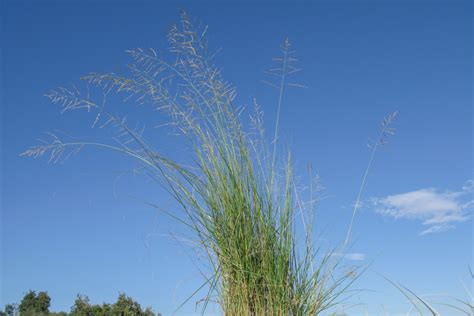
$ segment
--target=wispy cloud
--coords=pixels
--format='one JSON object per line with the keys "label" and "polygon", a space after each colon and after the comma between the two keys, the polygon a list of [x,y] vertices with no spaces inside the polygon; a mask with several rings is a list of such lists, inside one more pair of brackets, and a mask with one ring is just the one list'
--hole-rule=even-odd
{"label": "wispy cloud", "polygon": [[350,260],[359,261],[364,261],[365,259],[365,254],[361,253],[349,253],[345,255],[345,258]]}
{"label": "wispy cloud", "polygon": [[372,198],[371,200],[377,213],[397,219],[404,219],[421,221],[426,228],[419,235],[424,235],[443,232],[454,228],[456,223],[463,222],[469,219],[474,205],[474,200],[473,196],[474,190],[474,180],[470,180],[458,191],[443,191],[431,188],[422,189],[414,191],[378,198]]}
{"label": "wispy cloud", "polygon": [[336,253],[332,253],[331,256],[336,257],[341,257],[347,260],[358,261],[363,261],[366,259],[366,255],[362,253],[348,253],[334,252]]}

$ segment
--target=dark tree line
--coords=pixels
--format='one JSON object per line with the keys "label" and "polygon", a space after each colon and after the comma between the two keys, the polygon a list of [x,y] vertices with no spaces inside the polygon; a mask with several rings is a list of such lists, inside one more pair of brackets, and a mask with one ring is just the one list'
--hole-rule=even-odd
{"label": "dark tree line", "polygon": [[77,295],[74,304],[71,308],[70,312],[53,312],[49,311],[51,300],[47,292],[36,292],[30,290],[23,298],[19,304],[6,304],[4,311],[0,311],[0,316],[161,316],[159,313],[155,314],[150,307],[142,309],[141,305],[125,294],[120,293],[115,303],[91,304],[88,297],[83,295]]}

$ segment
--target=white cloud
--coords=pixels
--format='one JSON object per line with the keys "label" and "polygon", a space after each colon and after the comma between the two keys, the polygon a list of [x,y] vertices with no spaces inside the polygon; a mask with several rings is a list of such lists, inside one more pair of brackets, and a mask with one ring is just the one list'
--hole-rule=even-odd
{"label": "white cloud", "polygon": [[365,254],[361,253],[347,253],[344,257],[347,259],[357,261],[364,261],[365,259]]}
{"label": "white cloud", "polygon": [[474,180],[469,180],[460,191],[442,191],[431,188],[418,190],[379,198],[372,198],[373,205],[377,213],[397,219],[404,219],[421,221],[422,225],[427,227],[419,235],[424,235],[446,231],[454,228],[456,223],[463,222],[469,219],[474,205],[474,200],[473,196],[474,188]]}
{"label": "white cloud", "polygon": [[447,231],[451,229],[455,228],[455,226],[447,224],[443,224],[441,225],[435,225],[428,228],[419,233],[420,236],[423,236],[429,234],[439,233]]}
{"label": "white cloud", "polygon": [[355,261],[364,261],[366,257],[365,254],[361,253],[347,253],[335,252],[337,253],[332,253],[331,256],[338,257],[342,257],[345,259]]}

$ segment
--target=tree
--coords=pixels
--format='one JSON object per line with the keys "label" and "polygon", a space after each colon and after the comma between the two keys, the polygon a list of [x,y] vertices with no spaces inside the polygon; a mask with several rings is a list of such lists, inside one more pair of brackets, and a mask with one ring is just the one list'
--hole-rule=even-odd
{"label": "tree", "polygon": [[118,298],[116,302],[112,305],[105,303],[101,305],[97,304],[91,305],[88,297],[79,294],[77,297],[69,315],[72,316],[138,316],[153,316],[155,315],[152,310],[148,307],[144,312],[142,309],[139,303],[138,303],[124,293],[120,293]]}
{"label": "tree", "polygon": [[35,310],[41,313],[45,313],[48,314],[51,301],[51,300],[47,292],[39,292],[37,296],[36,301]]}
{"label": "tree", "polygon": [[47,292],[39,292],[37,295],[35,291],[30,290],[28,293],[26,293],[21,302],[18,309],[21,316],[34,316],[49,315],[49,309],[51,300]]}
{"label": "tree", "polygon": [[8,304],[5,306],[5,310],[4,313],[0,314],[3,316],[3,315],[8,316],[12,316],[16,315],[17,311],[17,307],[16,304]]}
{"label": "tree", "polygon": [[143,315],[143,312],[141,307],[140,304],[135,301],[130,297],[126,296],[126,294],[124,293],[120,293],[118,298],[116,302],[112,305],[112,314],[115,315],[120,316]]}
{"label": "tree", "polygon": [[[152,307],[147,307],[144,312],[143,315],[144,316],[155,316],[155,314],[151,308]],[[158,313],[157,316],[161,316],[162,315]]]}
{"label": "tree", "polygon": [[91,315],[92,310],[88,297],[80,294],[78,294],[74,302],[74,305],[72,306],[70,315],[73,316],[87,316]]}
{"label": "tree", "polygon": [[35,292],[30,290],[29,292],[25,294],[19,306],[19,310],[21,314],[26,313],[31,310],[34,310],[36,298],[36,294]]}
{"label": "tree", "polygon": [[112,309],[110,304],[104,303],[101,305],[97,304],[91,306],[91,315],[96,316],[105,316],[112,315]]}
{"label": "tree", "polygon": [[[120,293],[115,303],[111,304],[105,303],[92,305],[88,297],[84,295],[78,294],[71,309],[70,313],[64,312],[50,312],[49,309],[51,300],[47,292],[37,292],[30,290],[24,296],[20,304],[6,304],[4,311],[0,311],[0,316],[155,316],[155,314],[149,306],[144,311],[140,304],[124,293]],[[157,316],[162,316],[158,312]]]}

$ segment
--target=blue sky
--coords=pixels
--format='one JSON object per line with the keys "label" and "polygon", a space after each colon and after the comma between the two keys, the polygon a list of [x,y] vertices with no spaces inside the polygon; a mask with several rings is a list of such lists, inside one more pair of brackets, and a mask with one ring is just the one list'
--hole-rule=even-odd
{"label": "blue sky", "polygon": [[[255,96],[265,112],[267,128],[271,132],[276,116],[276,92],[261,82],[284,37],[289,37],[303,70],[294,79],[306,85],[307,89],[289,89],[285,95],[281,116],[281,141],[292,150],[297,172],[305,178],[308,163],[321,176],[325,198],[318,207],[317,233],[325,247],[342,243],[369,154],[366,143],[376,135],[380,120],[389,112],[400,111],[395,124],[397,132],[376,156],[354,227],[355,243],[351,263],[372,265],[354,286],[363,291],[349,300],[348,305],[358,305],[346,310],[351,315],[379,315],[385,310],[394,315],[408,311],[406,300],[380,274],[405,285],[418,293],[438,296],[429,298],[436,302],[442,300],[439,295],[466,296],[461,280],[467,281],[469,265],[473,265],[472,187],[473,169],[472,51],[473,45],[471,1],[328,1],[282,2],[62,1],[19,1],[2,1],[1,171],[1,305],[19,301],[27,289],[46,290],[52,295],[52,310],[69,310],[77,293],[87,294],[93,302],[113,301],[120,290],[168,316],[202,282],[190,257],[191,251],[165,235],[182,232],[179,225],[145,204],[149,201],[172,207],[174,202],[164,192],[145,177],[126,173],[133,168],[132,162],[107,152],[88,149],[62,164],[48,164],[46,159],[33,160],[17,156],[45,132],[59,130],[72,135],[104,137],[98,131],[89,129],[94,116],[86,113],[60,114],[58,108],[43,97],[45,92],[58,86],[77,83],[80,76],[92,72],[122,72],[128,60],[124,50],[137,47],[152,47],[159,51],[166,48],[166,31],[178,18],[178,8],[186,8],[191,16],[209,27],[209,40],[212,49],[223,48],[216,59],[226,78],[238,87],[238,104],[250,105]],[[185,155],[178,139],[154,129],[148,135],[160,150],[173,153],[178,157]],[[137,120],[163,120],[159,113],[133,108]],[[201,293],[177,314],[193,315],[194,303],[206,293]]]}

